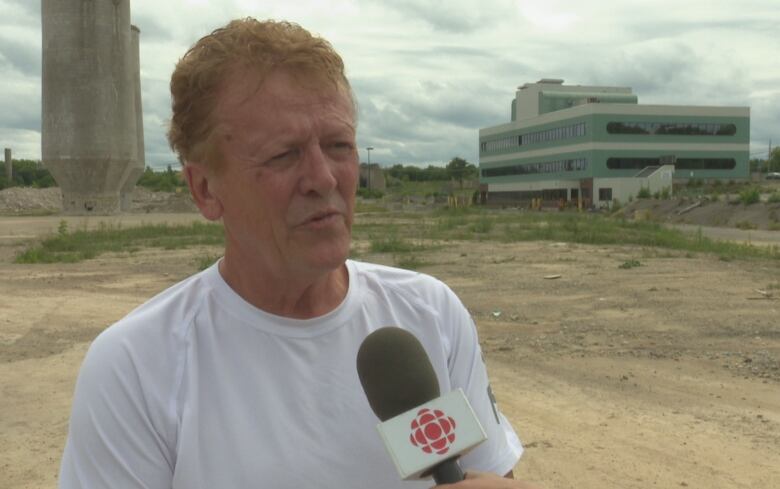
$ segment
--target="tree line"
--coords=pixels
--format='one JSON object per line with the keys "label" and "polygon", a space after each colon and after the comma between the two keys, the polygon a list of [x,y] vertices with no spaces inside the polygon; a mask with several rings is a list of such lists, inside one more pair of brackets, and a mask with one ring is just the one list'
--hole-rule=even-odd
{"label": "tree line", "polygon": [[461,181],[478,177],[478,167],[459,157],[454,157],[445,167],[429,165],[425,169],[417,166],[397,164],[390,167],[385,170],[386,174],[402,181],[420,182],[431,181],[454,180]]}
{"label": "tree line", "polygon": [[[383,170],[386,174],[401,181],[419,182],[434,181],[461,181],[477,178],[479,169],[473,164],[459,157],[454,157],[445,167],[430,165],[424,168],[412,165],[397,164]],[[13,159],[13,176],[10,182],[6,179],[5,163],[0,160],[0,189],[17,186],[24,187],[44,188],[57,186],[56,182],[49,172],[39,161],[23,159]],[[164,191],[171,192],[186,185],[179,170],[174,170],[171,164],[165,170],[159,171],[147,166],[136,184],[154,191]]]}
{"label": "tree line", "polygon": [[47,169],[43,167],[39,161],[23,159],[15,159],[11,161],[13,166],[12,179],[8,180],[4,161],[0,161],[0,190],[10,187],[25,187],[44,188],[57,186],[55,181]]}

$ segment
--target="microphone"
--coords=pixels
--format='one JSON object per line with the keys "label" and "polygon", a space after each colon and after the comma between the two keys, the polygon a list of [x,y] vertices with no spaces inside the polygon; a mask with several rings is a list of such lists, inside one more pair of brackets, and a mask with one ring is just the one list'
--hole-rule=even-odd
{"label": "microphone", "polygon": [[397,327],[383,327],[369,334],[360,346],[357,357],[357,372],[370,407],[382,422],[376,427],[403,480],[432,477],[437,484],[453,483],[465,479],[458,462],[458,457],[485,440],[487,436],[462,391],[458,389],[442,396],[436,374],[422,345],[412,333]]}

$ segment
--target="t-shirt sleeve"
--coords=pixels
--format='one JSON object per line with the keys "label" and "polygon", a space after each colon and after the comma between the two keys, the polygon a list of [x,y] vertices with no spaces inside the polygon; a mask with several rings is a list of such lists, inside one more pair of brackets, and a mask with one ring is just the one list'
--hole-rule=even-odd
{"label": "t-shirt sleeve", "polygon": [[461,459],[461,464],[465,470],[472,469],[503,475],[513,469],[523,452],[522,444],[509,422],[499,410],[492,392],[478,339],[476,327],[469,313],[453,292],[449,290],[448,307],[444,310],[444,326],[449,332],[449,349],[448,366],[453,389],[460,387],[464,392],[487,434],[488,439]]}
{"label": "t-shirt sleeve", "polygon": [[131,344],[109,327],[91,346],[81,367],[75,390],[68,436],[60,468],[59,489],[92,489],[112,487],[154,489],[171,489],[174,460],[169,433],[166,433],[165,406],[154,386],[142,386],[141,380],[160,365],[150,365],[149,352],[136,352]]}

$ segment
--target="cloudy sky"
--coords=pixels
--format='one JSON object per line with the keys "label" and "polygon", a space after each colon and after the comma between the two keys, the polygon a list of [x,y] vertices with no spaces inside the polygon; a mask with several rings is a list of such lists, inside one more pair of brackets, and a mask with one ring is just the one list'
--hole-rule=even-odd
{"label": "cloudy sky", "polygon": [[[509,121],[511,100],[518,85],[544,78],[564,78],[567,84],[631,86],[644,104],[751,106],[751,157],[765,157],[771,137],[774,147],[780,143],[780,0],[425,0],[131,0],[132,22],[141,29],[141,67],[147,164],[160,168],[177,163],[164,138],[170,104],[167,81],[177,60],[195,40],[231,19],[246,16],[291,20],[328,39],[342,55],[359,104],[358,144],[365,162],[367,145],[375,148],[370,159],[381,164],[444,164],[457,155],[477,164],[478,128]],[[15,158],[40,159],[41,55],[40,0],[0,0],[0,146],[13,148]]]}

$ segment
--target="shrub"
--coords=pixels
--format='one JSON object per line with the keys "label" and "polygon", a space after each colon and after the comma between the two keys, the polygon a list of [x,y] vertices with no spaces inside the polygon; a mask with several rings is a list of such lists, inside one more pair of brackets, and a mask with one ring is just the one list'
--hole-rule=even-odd
{"label": "shrub", "polygon": [[670,187],[664,187],[661,191],[661,198],[665,200],[670,198]]}
{"label": "shrub", "polygon": [[747,206],[760,202],[760,191],[756,188],[746,188],[739,193],[739,198],[740,202]]}
{"label": "shrub", "polygon": [[700,187],[703,185],[703,181],[699,179],[692,178],[687,181],[686,185],[689,187],[693,188]]}
{"label": "shrub", "polygon": [[494,223],[490,218],[485,216],[480,218],[474,222],[470,226],[470,230],[475,233],[489,233],[493,228]]}
{"label": "shrub", "polygon": [[381,198],[385,195],[382,191],[377,189],[359,188],[357,191],[357,195],[363,198],[377,199]]}
{"label": "shrub", "polygon": [[757,229],[757,225],[745,220],[736,223],[735,226],[740,229],[747,230]]}
{"label": "shrub", "polygon": [[637,195],[638,200],[639,199],[649,199],[651,196],[650,189],[645,187],[642,187]]}
{"label": "shrub", "polygon": [[641,262],[637,260],[633,259],[626,261],[622,264],[618,266],[618,268],[625,269],[629,269],[641,266]]}

